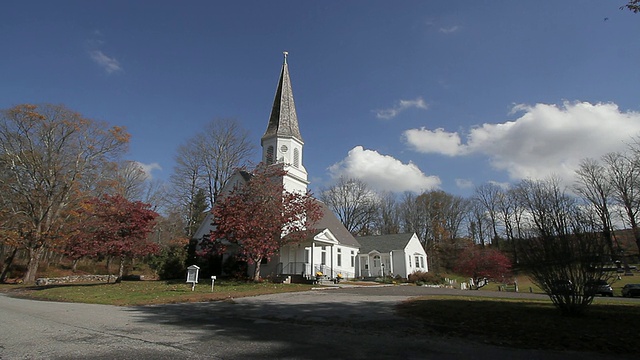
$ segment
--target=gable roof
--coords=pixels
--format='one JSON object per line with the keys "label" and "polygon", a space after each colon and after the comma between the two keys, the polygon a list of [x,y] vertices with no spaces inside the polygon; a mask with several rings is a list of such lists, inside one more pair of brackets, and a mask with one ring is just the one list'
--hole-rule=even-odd
{"label": "gable roof", "polygon": [[291,84],[287,61],[287,54],[285,51],[285,57],[277,88],[271,113],[267,129],[261,139],[263,141],[268,138],[275,137],[291,137],[295,138],[301,142],[303,141],[300,133]]}
{"label": "gable roof", "polygon": [[404,250],[415,233],[404,233],[402,234],[394,234],[370,236],[365,236],[357,237],[357,241],[361,244],[360,253],[365,254],[375,250],[381,253],[388,253],[394,250]]}
{"label": "gable roof", "polygon": [[327,205],[316,199],[316,202],[320,205],[322,216],[320,220],[313,226],[317,231],[314,235],[318,234],[321,230],[327,229],[338,239],[341,244],[359,248],[360,244],[346,228],[333,212],[329,209]]}

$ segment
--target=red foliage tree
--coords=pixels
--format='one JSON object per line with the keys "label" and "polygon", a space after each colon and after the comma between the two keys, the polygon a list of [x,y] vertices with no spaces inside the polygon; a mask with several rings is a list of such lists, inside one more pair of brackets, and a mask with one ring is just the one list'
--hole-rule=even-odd
{"label": "red foliage tree", "polygon": [[118,279],[122,279],[125,259],[140,257],[145,255],[158,253],[160,249],[159,245],[148,240],[148,235],[152,232],[155,225],[155,220],[158,214],[150,209],[150,205],[137,201],[130,201],[120,195],[104,195],[88,200],[84,205],[80,215],[84,220],[81,227],[73,237],[72,241],[67,248],[66,253],[71,256],[77,258],[85,256],[92,257],[104,256],[108,258],[119,257],[120,263]]}
{"label": "red foliage tree", "polygon": [[454,269],[456,272],[474,279],[474,283],[477,284],[486,278],[487,279],[501,280],[510,274],[512,264],[510,259],[499,250],[490,248],[484,248],[473,245],[464,249],[460,255]]}
{"label": "red foliage tree", "polygon": [[260,266],[263,259],[269,260],[283,245],[300,243],[307,235],[307,231],[321,216],[320,207],[316,200],[308,193],[286,192],[280,178],[287,173],[278,166],[270,166],[258,165],[247,183],[234,189],[216,204],[213,210],[215,230],[210,234],[210,240],[203,243],[202,247],[205,252],[226,252],[226,244],[236,244],[238,248],[237,257],[255,265],[254,282],[259,280]]}

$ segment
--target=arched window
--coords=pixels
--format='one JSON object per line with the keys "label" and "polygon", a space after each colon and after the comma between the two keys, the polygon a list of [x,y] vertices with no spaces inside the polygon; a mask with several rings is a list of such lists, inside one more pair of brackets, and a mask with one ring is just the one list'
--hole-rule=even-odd
{"label": "arched window", "polygon": [[274,148],[273,146],[269,146],[267,149],[266,156],[266,164],[269,165],[274,163]]}
{"label": "arched window", "polygon": [[299,151],[296,147],[294,150],[293,163],[294,167],[298,168],[299,166]]}

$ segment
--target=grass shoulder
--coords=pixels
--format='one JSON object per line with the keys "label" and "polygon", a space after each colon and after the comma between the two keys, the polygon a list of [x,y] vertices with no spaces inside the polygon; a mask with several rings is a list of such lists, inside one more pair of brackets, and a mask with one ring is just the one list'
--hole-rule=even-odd
{"label": "grass shoulder", "polygon": [[216,301],[234,298],[286,292],[306,291],[310,289],[311,285],[239,282],[233,281],[217,281],[212,292],[210,284],[198,284],[192,292],[190,284],[178,280],[174,281],[124,281],[120,283],[100,283],[68,284],[41,286],[13,285],[0,285],[0,291],[9,292],[15,296],[38,300],[102,304],[124,306],[130,306],[175,303]]}
{"label": "grass shoulder", "polygon": [[632,301],[606,302],[596,302],[590,306],[587,315],[580,317],[563,317],[549,300],[514,299],[447,296],[416,297],[397,306],[399,313],[410,318],[419,318],[423,324],[421,330],[426,333],[465,338],[492,344],[520,348],[583,351],[626,354],[638,353],[636,341],[638,324],[640,324],[640,304]]}

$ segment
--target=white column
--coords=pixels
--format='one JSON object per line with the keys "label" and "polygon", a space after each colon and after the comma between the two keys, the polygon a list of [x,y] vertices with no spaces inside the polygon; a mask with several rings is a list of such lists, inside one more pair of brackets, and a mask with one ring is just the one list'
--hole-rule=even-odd
{"label": "white column", "polygon": [[312,239],[311,243],[311,247],[310,264],[310,272],[312,272],[308,275],[312,278],[315,277],[314,264],[314,242]]}
{"label": "white column", "polygon": [[330,262],[331,264],[331,271],[330,278],[333,278],[334,272],[334,247],[333,243],[330,247],[331,258]]}

